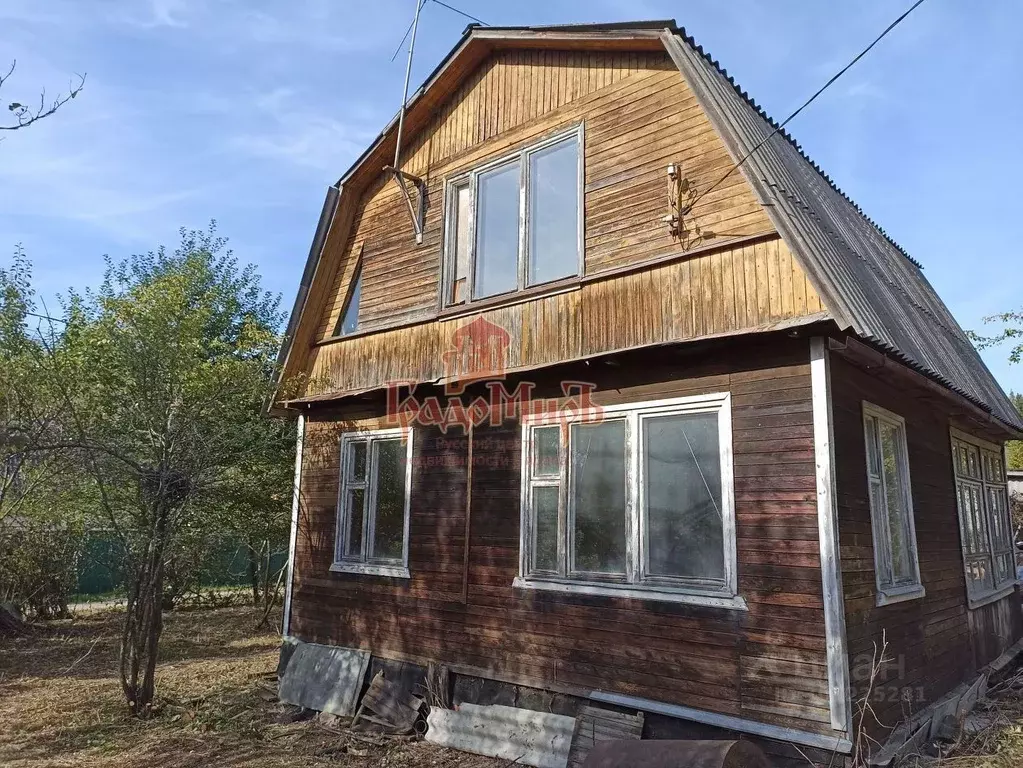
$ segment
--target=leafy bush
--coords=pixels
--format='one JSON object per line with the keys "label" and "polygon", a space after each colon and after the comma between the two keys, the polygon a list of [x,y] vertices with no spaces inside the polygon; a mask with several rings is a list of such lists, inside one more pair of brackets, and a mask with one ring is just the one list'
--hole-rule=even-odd
{"label": "leafy bush", "polygon": [[58,618],[68,615],[68,597],[75,591],[77,583],[76,566],[81,553],[82,532],[73,526],[53,524],[47,521],[22,519],[4,521],[0,526],[0,602],[14,603],[27,613],[40,618]]}

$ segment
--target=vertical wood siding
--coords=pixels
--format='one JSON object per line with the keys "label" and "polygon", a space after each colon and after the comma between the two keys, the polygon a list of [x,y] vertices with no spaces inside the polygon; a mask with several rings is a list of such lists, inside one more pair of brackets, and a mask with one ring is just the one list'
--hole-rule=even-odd
{"label": "vertical wood siding", "polygon": [[[561,594],[512,588],[519,556],[520,434],[517,422],[475,431],[468,572],[464,572],[467,438],[420,428],[416,435],[411,510],[410,581],[328,573],[335,527],[339,434],[354,425],[352,412],[312,409],[308,415],[306,459],[302,477],[302,509],[293,602],[292,632],[302,639],[368,649],[379,655],[466,665],[531,684],[614,691],[821,733],[830,733],[823,606],[818,539],[808,342],[773,337],[756,345],[723,342],[711,353],[683,358],[673,351],[628,354],[620,366],[561,366],[543,381],[588,380],[598,385],[597,401],[607,404],[725,391],[732,393],[739,592],[750,605],[745,612],[652,601]],[[462,602],[466,575],[468,600]]]}
{"label": "vertical wood siding", "polygon": [[[699,192],[708,187],[730,167],[729,155],[676,68],[664,53],[516,50],[498,51],[468,76],[427,127],[410,140],[402,168],[427,180],[429,201],[423,244],[416,246],[403,199],[391,177],[382,173],[362,192],[346,189],[344,194],[357,196],[352,226],[334,226],[328,237],[323,257],[333,268],[327,302],[315,338],[322,339],[333,334],[360,252],[363,264],[363,290],[359,321],[365,329],[429,318],[437,309],[441,261],[445,179],[583,120],[585,124],[585,261],[587,274],[682,250],[661,219],[669,213],[666,165],[675,161]],[[712,242],[773,231],[769,219],[740,174],[735,174],[700,202],[688,224],[699,224]]]}
{"label": "vertical wood siding", "polygon": [[[1020,636],[1019,597],[1015,594],[972,613],[967,606],[949,434],[950,407],[924,394],[889,384],[834,355],[832,368],[841,552],[853,698],[857,702],[864,695],[875,645],[879,650],[885,632],[893,662],[886,666],[871,700],[879,721],[892,728],[905,716],[928,705],[963,682]],[[877,608],[872,530],[867,483],[862,401],[867,400],[905,418],[921,578],[927,594],[922,598]],[[1000,632],[992,630],[993,616],[1002,612],[1008,616]],[[889,730],[867,720],[866,728],[874,736]],[[979,628],[971,639],[971,623]]]}
{"label": "vertical wood siding", "polygon": [[[819,314],[823,309],[821,301],[784,242],[776,237],[582,285],[578,289],[483,312],[481,316],[507,330],[512,336],[507,362],[510,368],[533,367],[647,345],[769,328],[789,319]],[[305,394],[354,391],[405,380],[434,381],[445,375],[443,354],[450,348],[453,333],[472,318],[426,322],[319,346],[312,351],[309,367],[312,379]]]}

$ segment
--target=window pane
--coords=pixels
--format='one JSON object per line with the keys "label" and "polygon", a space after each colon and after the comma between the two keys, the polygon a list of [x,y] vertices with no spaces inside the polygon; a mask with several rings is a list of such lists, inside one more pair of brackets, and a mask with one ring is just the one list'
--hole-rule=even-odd
{"label": "window pane", "polygon": [[486,297],[514,290],[518,287],[519,191],[520,170],[517,162],[480,175],[478,184],[475,282],[474,283],[474,298]]}
{"label": "window pane", "polygon": [[534,522],[533,570],[558,571],[558,534],[559,488],[555,486],[534,487],[533,492]]}
{"label": "window pane", "polygon": [[355,442],[349,443],[350,463],[350,479],[356,482],[362,482],[365,480],[366,468],[366,452],[367,444],[364,442]]}
{"label": "window pane", "polygon": [[452,211],[454,231],[450,242],[454,250],[453,257],[454,274],[450,303],[462,303],[466,298],[466,286],[469,267],[470,243],[469,236],[470,190],[468,182],[453,188],[455,198]]}
{"label": "window pane", "polygon": [[348,513],[349,517],[348,534],[344,555],[349,558],[362,558],[362,545],[364,521],[364,511],[365,491],[361,489],[352,489],[348,495]]}
{"label": "window pane", "polygon": [[534,285],[578,274],[579,265],[579,244],[578,239],[579,211],[578,140],[574,137],[532,154],[529,161],[529,234],[529,284]]}
{"label": "window pane", "polygon": [[966,573],[968,582],[974,593],[988,591],[994,588],[993,572],[992,574],[990,559],[986,558],[978,558],[967,561],[966,566]]}
{"label": "window pane", "polygon": [[644,419],[643,459],[645,472],[645,507],[648,556],[647,572],[652,575],[715,579],[724,579],[724,565],[721,476],[718,419],[716,414],[691,414]]}
{"label": "window pane", "polygon": [[390,559],[401,560],[403,556],[404,530],[406,447],[399,438],[375,441],[373,447],[375,461],[376,489],[375,529],[372,555],[373,559]]}
{"label": "window pane", "polygon": [[1000,585],[1005,582],[1011,580],[1016,576],[1013,572],[1013,554],[1004,554],[995,557],[996,571],[995,575],[996,579],[996,585]]}
{"label": "window pane", "polygon": [[988,487],[988,499],[991,524],[991,532],[992,544],[996,550],[1005,550],[1011,548],[1011,538],[1006,515],[1007,511],[1006,492],[1004,488],[992,488]]}
{"label": "window pane", "polygon": [[350,292],[347,303],[343,311],[339,324],[339,328],[335,331],[335,335],[346,335],[355,332],[358,328],[358,317],[361,294],[361,287],[362,275],[360,266],[354,278],[354,284]]}
{"label": "window pane", "polygon": [[626,550],[625,423],[620,420],[596,425],[573,425],[572,430],[572,485],[574,508],[574,535],[573,570],[621,574],[625,572]]}
{"label": "window pane", "polygon": [[560,460],[559,456],[560,442],[560,427],[547,427],[533,430],[534,440],[533,446],[534,462],[533,472],[535,476],[547,476],[558,475],[560,471]]}
{"label": "window pane", "polygon": [[878,450],[877,421],[876,417],[868,416],[865,420],[868,472],[873,476],[877,477],[881,477],[881,464],[880,455]]}
{"label": "window pane", "polygon": [[881,423],[881,439],[886,498],[887,522],[891,546],[892,566],[892,578],[896,583],[916,580],[910,552],[909,527],[911,523],[908,518],[906,479],[902,470],[901,459],[904,434],[900,427],[886,423]]}

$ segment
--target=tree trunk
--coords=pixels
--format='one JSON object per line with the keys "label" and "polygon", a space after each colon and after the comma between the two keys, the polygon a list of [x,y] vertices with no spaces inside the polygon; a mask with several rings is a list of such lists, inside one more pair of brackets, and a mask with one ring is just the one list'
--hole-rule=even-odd
{"label": "tree trunk", "polygon": [[248,557],[248,567],[253,599],[253,606],[259,606],[260,602],[260,587],[258,571],[258,554],[252,545],[250,541],[246,540],[246,546]]}
{"label": "tree trunk", "polygon": [[162,629],[162,607],[164,587],[164,557],[166,546],[166,512],[159,512],[154,529],[154,536],[132,575],[123,627],[120,654],[120,676],[122,686],[131,715],[141,719],[150,718],[155,694],[155,672]]}

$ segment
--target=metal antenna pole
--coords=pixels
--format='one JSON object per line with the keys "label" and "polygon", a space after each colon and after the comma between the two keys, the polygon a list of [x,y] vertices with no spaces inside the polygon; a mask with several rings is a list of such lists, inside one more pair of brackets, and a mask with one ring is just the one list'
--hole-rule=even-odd
{"label": "metal antenna pole", "polygon": [[398,170],[399,166],[402,138],[403,124],[406,110],[406,106],[413,59],[413,55],[418,23],[420,12],[426,0],[415,0],[417,5],[413,22],[404,87],[403,97],[400,109],[395,152],[393,167]]}

